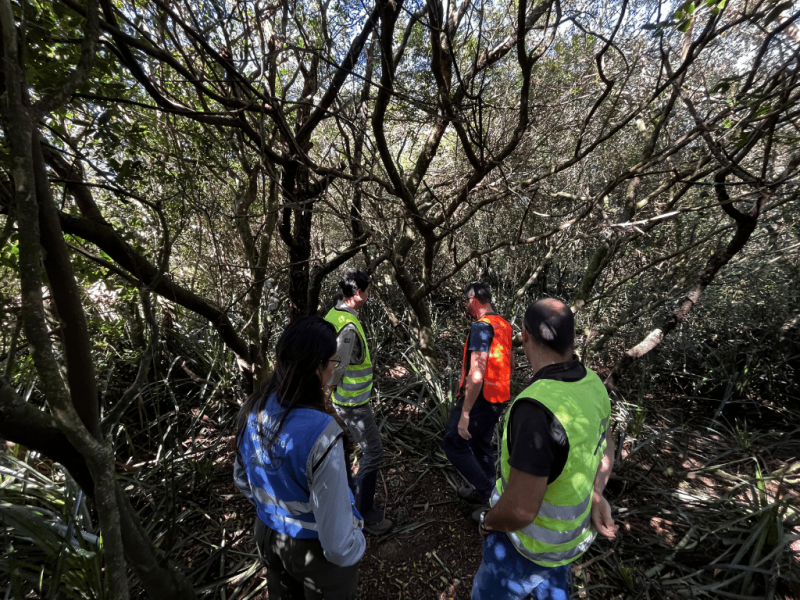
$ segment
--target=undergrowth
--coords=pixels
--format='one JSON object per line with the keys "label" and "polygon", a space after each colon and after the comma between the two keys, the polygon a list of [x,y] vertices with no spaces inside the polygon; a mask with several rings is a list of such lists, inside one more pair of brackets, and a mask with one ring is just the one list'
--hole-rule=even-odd
{"label": "undergrowth", "polygon": [[[607,493],[621,528],[616,541],[598,540],[573,569],[575,596],[596,599],[685,598],[787,599],[800,596],[800,514],[800,419],[790,407],[799,396],[795,374],[797,344],[776,360],[764,351],[763,340],[751,339],[749,344],[719,339],[693,345],[677,336],[675,344],[628,376],[628,385],[613,396],[618,459]],[[252,507],[235,493],[229,477],[234,420],[244,396],[230,366],[233,359],[205,328],[191,331],[176,330],[162,345],[154,374],[115,432],[119,460],[117,477],[139,513],[148,534],[164,557],[184,567],[200,597],[242,600],[261,597],[265,586],[263,571],[250,541]],[[91,503],[62,468],[16,446],[0,454],[0,587],[8,598],[102,598],[102,543]],[[462,482],[438,448],[460,379],[462,336],[446,335],[447,331],[467,332],[461,318],[439,323],[438,370],[411,343],[399,344],[385,321],[373,317],[368,328],[379,368],[373,408],[388,451],[381,485],[392,490],[394,531],[374,544],[393,544],[432,526],[431,518],[410,518],[411,508],[456,502],[428,497],[430,480],[443,480],[453,493]],[[518,354],[517,389],[531,375]],[[391,478],[402,469],[403,489],[394,489]],[[467,597],[470,585],[464,581],[456,597]],[[447,576],[447,555],[436,554]],[[399,561],[387,569],[413,569]],[[472,536],[462,544],[476,544]]]}

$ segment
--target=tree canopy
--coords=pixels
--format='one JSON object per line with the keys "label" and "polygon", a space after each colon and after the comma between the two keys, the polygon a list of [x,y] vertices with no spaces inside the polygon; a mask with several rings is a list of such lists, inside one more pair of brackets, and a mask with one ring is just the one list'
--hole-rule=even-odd
{"label": "tree canopy", "polygon": [[[518,329],[527,302],[545,295],[560,297],[578,314],[580,357],[601,366],[610,390],[622,386],[633,364],[661,350],[665,340],[691,321],[693,344],[745,324],[777,348],[798,331],[798,184],[800,180],[800,14],[793,3],[774,0],[657,2],[377,0],[373,3],[287,0],[240,2],[209,0],[0,0],[0,121],[0,262],[3,371],[0,375],[0,436],[62,464],[94,503],[103,537],[109,598],[128,598],[128,566],[151,598],[193,598],[192,586],[179,570],[165,566],[114,471],[123,444],[120,427],[162,374],[182,367],[200,385],[212,377],[194,372],[174,347],[167,365],[165,343],[216,349],[208,372],[224,372],[234,404],[269,376],[272,345],[286,321],[322,310],[331,300],[341,268],[355,264],[373,274],[381,343],[413,346],[428,386],[454,368],[448,347],[461,288],[476,278],[492,284],[498,309]],[[121,390],[108,385],[116,364],[133,368]]]}

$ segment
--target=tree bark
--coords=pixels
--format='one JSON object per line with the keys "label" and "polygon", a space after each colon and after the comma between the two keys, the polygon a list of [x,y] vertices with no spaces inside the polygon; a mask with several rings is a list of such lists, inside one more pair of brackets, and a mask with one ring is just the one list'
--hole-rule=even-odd
{"label": "tree bark", "polygon": [[48,276],[51,292],[61,324],[67,369],[67,378],[72,402],[85,427],[95,439],[102,440],[99,424],[99,402],[93,361],[91,353],[92,346],[88,331],[88,326],[82,303],[81,294],[74,276],[69,251],[63,237],[45,168],[38,131],[35,131],[32,145],[34,174],[41,232],[41,241],[44,252],[44,266]]}
{"label": "tree bark", "polygon": [[692,309],[699,301],[703,293],[719,271],[739,252],[745,247],[757,224],[760,208],[766,201],[770,193],[765,190],[749,214],[742,214],[732,206],[724,184],[726,174],[722,172],[715,177],[715,191],[719,202],[725,212],[735,219],[737,226],[734,235],[724,248],[717,251],[710,257],[705,266],[697,275],[693,285],[676,310],[657,328],[651,331],[640,343],[629,349],[617,363],[604,382],[609,389],[615,389],[622,374],[633,362],[644,357],[657,347],[671,331],[684,321]]}
{"label": "tree bark", "polygon": [[[104,554],[109,595],[114,600],[128,599],[127,574],[119,526],[119,517],[113,490],[116,484],[113,470],[114,458],[110,448],[92,435],[98,424],[89,422],[87,428],[76,410],[71,397],[65,388],[47,331],[41,277],[42,248],[40,238],[40,211],[37,201],[36,168],[34,158],[34,144],[38,143],[38,133],[34,124],[34,112],[30,106],[21,58],[18,53],[17,30],[12,8],[8,0],[0,0],[0,20],[4,49],[4,72],[7,91],[4,100],[5,132],[13,160],[12,173],[19,231],[19,269],[23,323],[43,392],[59,427],[84,458],[93,476],[96,506],[104,539]],[[68,295],[70,290],[62,288],[58,293]],[[51,287],[58,287],[58,283],[51,282]],[[75,325],[67,320],[65,326]]]}
{"label": "tree bark", "polygon": [[[39,135],[35,124],[36,110],[47,111],[58,105],[60,97],[85,78],[87,73],[78,72],[75,81],[38,103],[36,108],[30,107],[20,50],[13,11],[8,0],[0,0],[0,26],[3,43],[3,71],[6,93],[3,99],[4,130],[13,161],[12,174],[19,232],[19,269],[23,323],[42,389],[59,432],[54,431],[52,422],[38,411],[25,406],[3,379],[0,383],[0,410],[3,414],[3,429],[22,421],[17,432],[9,431],[9,437],[41,437],[30,446],[45,448],[52,452],[72,447],[76,452],[53,457],[68,462],[80,475],[75,479],[85,486],[89,484],[83,466],[91,475],[91,487],[104,540],[105,578],[110,599],[126,600],[129,595],[117,495],[113,449],[100,438],[97,414],[97,396],[85,317],[50,190],[39,146]],[[61,319],[67,360],[69,391],[65,387],[48,333],[42,291],[41,267],[43,259],[49,278],[49,285]],[[92,3],[89,8],[88,37],[96,28]],[[82,56],[80,70],[90,70],[93,57]],[[94,43],[88,43],[85,48],[93,53]],[[42,233],[47,237],[42,246]]]}
{"label": "tree bark", "polygon": [[62,464],[69,472],[83,490],[91,497],[94,493],[94,485],[85,460],[69,441],[52,418],[29,402],[25,402],[8,383],[5,378],[0,378],[0,437],[4,439],[24,446]]}

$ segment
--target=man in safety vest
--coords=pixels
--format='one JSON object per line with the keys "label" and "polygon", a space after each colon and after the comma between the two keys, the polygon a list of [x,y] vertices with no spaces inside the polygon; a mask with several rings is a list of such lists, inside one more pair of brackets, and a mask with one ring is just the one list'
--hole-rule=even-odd
{"label": "man in safety vest", "polygon": [[617,529],[603,491],[612,470],[614,450],[609,426],[610,404],[605,387],[597,375],[574,358],[574,318],[568,307],[552,298],[531,304],[524,315],[523,346],[534,373],[533,382],[513,401],[504,423],[500,474],[491,498],[491,508],[479,514],[479,529],[484,537],[483,560],[473,582],[472,599],[521,599],[531,594],[536,598],[569,598],[568,565],[581,556],[593,541],[597,532],[613,539]]}
{"label": "man in safety vest", "polygon": [[325,317],[338,330],[337,349],[341,361],[334,371],[329,383],[333,390],[333,406],[362,452],[357,475],[353,483],[356,507],[364,519],[364,531],[374,535],[381,535],[391,530],[393,523],[384,516],[384,511],[373,506],[379,468],[383,460],[383,448],[379,432],[370,403],[373,380],[373,367],[364,331],[358,319],[358,312],[368,301],[370,280],[366,273],[351,268],[347,270],[339,284],[343,296]]}
{"label": "man in safety vest", "polygon": [[514,369],[514,361],[512,351],[512,330],[510,324],[496,313],[491,304],[491,293],[488,286],[481,282],[474,282],[466,288],[464,297],[466,313],[476,321],[472,326],[464,347],[462,373],[456,404],[451,413],[442,442],[442,447],[447,457],[471,486],[458,489],[458,496],[471,504],[488,506],[489,497],[494,486],[495,473],[495,454],[492,444],[492,436],[505,402],[510,398],[510,382]]}

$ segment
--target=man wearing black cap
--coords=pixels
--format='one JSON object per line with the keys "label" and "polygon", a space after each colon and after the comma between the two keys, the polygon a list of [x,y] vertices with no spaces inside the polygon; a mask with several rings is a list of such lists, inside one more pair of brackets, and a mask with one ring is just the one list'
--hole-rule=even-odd
{"label": "man wearing black cap", "polygon": [[603,491],[612,470],[614,449],[609,427],[610,403],[601,379],[574,358],[574,318],[569,308],[557,300],[545,299],[528,306],[523,324],[523,347],[535,374],[532,383],[513,401],[504,424],[500,474],[490,500],[491,508],[478,514],[480,531],[484,537],[483,560],[473,582],[472,599],[521,599],[533,593],[536,598],[569,598],[568,566],[585,552],[598,531],[606,537],[614,537],[617,529]]}

